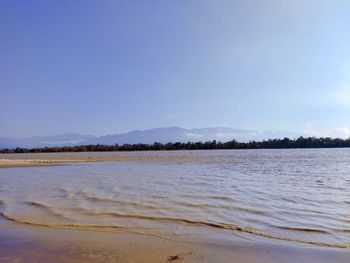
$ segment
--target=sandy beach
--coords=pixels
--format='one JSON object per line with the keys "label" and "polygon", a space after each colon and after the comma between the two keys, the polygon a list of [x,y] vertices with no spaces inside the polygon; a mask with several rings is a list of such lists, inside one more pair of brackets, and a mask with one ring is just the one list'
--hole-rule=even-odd
{"label": "sandy beach", "polygon": [[277,263],[281,262],[292,263],[300,262],[317,263],[347,263],[350,259],[350,251],[342,249],[319,248],[264,242],[257,242],[241,239],[226,241],[209,237],[205,239],[201,238],[181,241],[140,234],[129,233],[121,231],[117,233],[94,232],[77,230],[57,229],[41,227],[32,227],[18,224],[11,222],[0,220],[0,262],[122,262],[158,263],[171,262],[202,262],[206,263],[215,262],[230,263],[234,262],[241,263]]}
{"label": "sandy beach", "polygon": [[59,165],[60,165],[83,162],[84,161],[66,160],[47,160],[39,159],[41,160],[33,159],[21,159],[17,160],[9,159],[0,159],[0,168],[17,167],[23,167],[40,166]]}
{"label": "sandy beach", "polygon": [[166,161],[179,162],[192,162],[190,161],[204,162],[210,159],[206,157],[200,157],[202,158],[195,157],[172,155],[162,156],[161,152],[156,152],[149,154],[143,154],[140,152],[135,155],[129,152],[118,152],[110,154],[106,153],[90,152],[86,152],[82,153],[50,153],[28,154],[0,154],[0,168],[13,167],[25,167],[46,166],[65,165],[81,163],[100,162],[115,162],[132,161],[155,162],[162,162]]}

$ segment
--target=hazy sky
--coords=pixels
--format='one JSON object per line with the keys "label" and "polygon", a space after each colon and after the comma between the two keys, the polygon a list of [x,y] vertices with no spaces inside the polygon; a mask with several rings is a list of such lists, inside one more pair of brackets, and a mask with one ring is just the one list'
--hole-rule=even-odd
{"label": "hazy sky", "polygon": [[168,126],[194,127],[223,126],[264,130],[270,129],[307,132],[317,135],[350,136],[350,1],[323,0],[227,1],[192,1],[188,0],[160,1],[105,0],[99,1],[58,1],[0,0],[0,136],[24,136],[57,134],[67,132],[101,135],[138,129]]}

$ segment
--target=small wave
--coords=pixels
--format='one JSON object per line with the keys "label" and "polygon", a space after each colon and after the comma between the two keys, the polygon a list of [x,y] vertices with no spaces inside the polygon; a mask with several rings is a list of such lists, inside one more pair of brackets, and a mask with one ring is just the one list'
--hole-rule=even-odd
{"label": "small wave", "polygon": [[49,206],[45,205],[45,204],[34,201],[28,201],[24,202],[25,204],[38,207],[46,209],[50,209]]}
{"label": "small wave", "polygon": [[251,208],[243,207],[233,206],[231,209],[237,210],[243,212],[247,212],[252,214],[261,215],[267,216],[269,213],[266,211],[259,210]]}
{"label": "small wave", "polygon": [[[148,220],[165,221],[183,223],[195,226],[205,226],[234,231],[238,231],[263,237],[282,240],[327,247],[346,248],[350,248],[350,244],[338,244],[321,242],[304,240],[290,238],[286,237],[282,237],[274,234],[261,231],[253,228],[233,225],[231,224],[211,222],[197,221],[188,219],[165,217],[155,217],[143,215],[130,214],[108,213],[100,213],[90,212],[87,214],[98,216],[98,215],[105,216],[111,216],[121,218],[132,218]],[[55,228],[63,228],[82,229],[86,230],[103,229],[120,229],[133,228],[113,225],[103,225],[81,224],[54,224],[40,223],[32,222],[17,218],[10,215],[4,212],[0,211],[0,215],[4,218],[15,222],[20,223],[36,226]]]}
{"label": "small wave", "polygon": [[215,208],[218,206],[206,204],[198,204],[186,202],[173,202],[177,205],[193,208]]}
{"label": "small wave", "polygon": [[319,233],[328,234],[329,232],[325,230],[313,228],[296,227],[279,226],[274,226],[274,227],[285,230],[297,231],[304,232]]}
{"label": "small wave", "polygon": [[207,196],[207,198],[213,199],[226,201],[230,201],[230,202],[234,201],[234,199],[230,197],[224,196]]}
{"label": "small wave", "polygon": [[103,197],[94,196],[89,194],[85,192],[79,192],[79,195],[88,201],[95,202],[117,204],[125,206],[129,206],[141,208],[158,210],[163,209],[167,209],[167,207],[161,207],[142,203],[125,201],[114,199]]}
{"label": "small wave", "polygon": [[231,224],[201,221],[197,221],[188,219],[177,218],[167,217],[157,217],[142,215],[132,214],[108,213],[104,213],[88,212],[89,215],[93,215],[98,216],[98,215],[105,216],[109,216],[121,218],[121,217],[126,218],[132,218],[148,220],[163,221],[176,222],[199,226],[206,226],[228,230],[237,231],[243,232],[269,238],[282,240],[295,242],[307,244],[314,245],[329,247],[346,248],[350,248],[350,244],[337,244],[321,242],[304,240],[285,237],[282,237],[274,234],[261,231],[254,228],[248,227],[239,226]]}
{"label": "small wave", "polygon": [[18,218],[7,213],[2,211],[0,211],[0,216],[10,221],[23,224],[34,226],[44,227],[53,228],[62,228],[83,229],[97,229],[101,228],[101,229],[105,228],[112,229],[122,229],[127,228],[129,227],[117,226],[116,225],[110,226],[87,224],[53,224],[45,223],[33,222],[19,218]]}
{"label": "small wave", "polygon": [[183,195],[178,195],[179,197],[184,198],[201,199],[201,200],[204,199],[212,199],[226,201],[230,202],[234,202],[235,200],[233,198],[225,196],[203,196],[188,194],[181,194]]}
{"label": "small wave", "polygon": [[50,206],[40,202],[36,201],[25,201],[24,204],[28,205],[33,206],[40,209],[46,211],[44,212],[52,216],[57,217],[68,220],[70,220],[71,219],[67,217],[60,213],[58,213],[55,211],[54,211],[53,207]]}

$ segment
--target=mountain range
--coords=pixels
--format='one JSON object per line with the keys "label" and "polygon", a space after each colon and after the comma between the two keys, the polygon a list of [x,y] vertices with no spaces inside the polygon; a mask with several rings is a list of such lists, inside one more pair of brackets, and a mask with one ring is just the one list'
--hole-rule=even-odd
{"label": "mountain range", "polygon": [[129,132],[103,136],[84,135],[73,133],[68,133],[59,135],[49,136],[23,137],[0,137],[0,149],[21,147],[24,148],[49,147],[84,145],[97,144],[112,145],[117,144],[121,145],[127,143],[132,144],[141,143],[148,144],[156,142],[164,143],[171,142],[185,142],[189,141],[193,142],[202,141],[215,140],[223,142],[229,141],[234,139],[241,142],[252,140],[257,140],[280,138],[288,137],[291,138],[296,138],[301,134],[290,133],[290,132],[267,130],[269,131],[258,131],[246,129],[237,129],[225,127],[218,127],[202,128],[188,129],[176,127],[167,127],[165,128],[158,128],[143,130],[136,130]]}

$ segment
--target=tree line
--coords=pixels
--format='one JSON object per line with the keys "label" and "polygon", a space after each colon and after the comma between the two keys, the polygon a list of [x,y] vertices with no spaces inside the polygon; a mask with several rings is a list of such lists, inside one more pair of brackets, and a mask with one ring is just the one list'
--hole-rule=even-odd
{"label": "tree line", "polygon": [[334,138],[328,138],[302,137],[295,139],[286,138],[282,139],[272,139],[260,141],[239,142],[235,140],[233,140],[226,142],[218,142],[215,140],[204,142],[189,142],[185,143],[181,142],[169,143],[164,144],[157,142],[151,144],[147,144],[99,145],[101,144],[93,145],[70,146],[56,147],[30,148],[24,148],[6,149],[0,150],[0,153],[37,153],[60,152],[97,152],[120,151],[148,151],[171,150],[200,150],[223,149],[261,149],[306,148],[335,148],[350,147],[350,138],[346,139]]}

